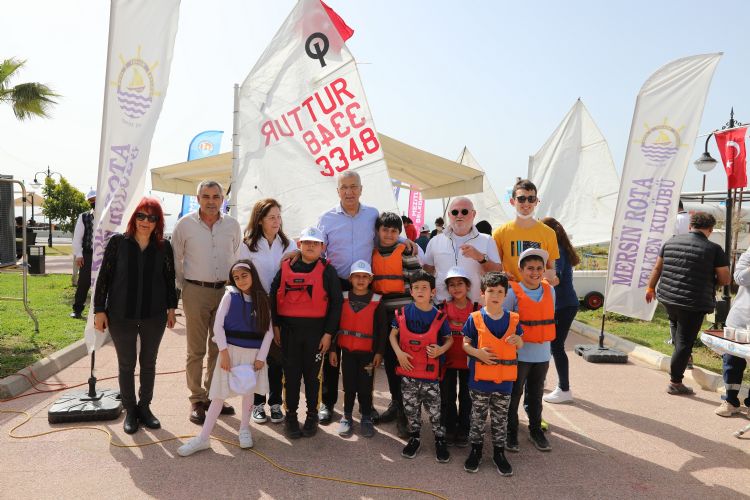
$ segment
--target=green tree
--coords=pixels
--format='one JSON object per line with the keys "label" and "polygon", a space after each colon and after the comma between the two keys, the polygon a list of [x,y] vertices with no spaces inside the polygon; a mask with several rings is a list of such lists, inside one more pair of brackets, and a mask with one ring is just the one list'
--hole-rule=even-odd
{"label": "green tree", "polygon": [[46,85],[34,82],[22,83],[11,86],[11,80],[18,74],[18,70],[23,67],[26,61],[11,58],[0,62],[0,102],[10,104],[17,119],[22,120],[34,117],[48,117],[49,108],[56,103],[52,98],[60,96]]}
{"label": "green tree", "polygon": [[83,193],[70,184],[63,176],[58,184],[52,177],[47,177],[43,189],[45,199],[42,205],[43,213],[52,221],[57,221],[61,231],[70,232],[74,230],[77,218],[80,214],[90,209],[90,206]]}

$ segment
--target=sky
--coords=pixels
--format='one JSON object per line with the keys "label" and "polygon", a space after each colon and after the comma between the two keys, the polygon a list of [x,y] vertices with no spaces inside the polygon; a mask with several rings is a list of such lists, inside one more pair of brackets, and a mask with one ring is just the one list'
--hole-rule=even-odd
{"label": "sky", "polygon": [[[733,105],[736,119],[750,123],[750,35],[745,25],[750,16],[750,2],[726,0],[717,7],[701,1],[637,1],[621,2],[540,0],[535,2],[414,0],[345,1],[327,1],[356,32],[347,43],[357,61],[377,131],[445,158],[455,159],[466,145],[485,170],[496,192],[502,196],[517,176],[526,177],[529,156],[540,148],[580,96],[609,144],[618,172],[622,169],[636,97],[643,82],[660,67],[677,58],[703,53],[724,52],[710,88],[700,129],[703,135],[727,123]],[[110,2],[85,0],[47,1],[5,2],[0,20],[0,57],[28,60],[16,82],[42,81],[61,95],[49,118],[17,122],[9,106],[0,106],[0,172],[31,183],[35,172],[51,167],[85,193],[95,184],[99,151]],[[150,168],[185,161],[190,140],[202,130],[225,130],[221,151],[231,151],[233,84],[242,82],[296,2],[292,0],[183,0],[167,95],[153,140],[149,164]],[[725,190],[727,178],[720,166],[707,175],[707,190]],[[700,190],[702,176],[691,164],[682,191]],[[154,192],[165,200],[168,212],[178,212],[177,197]],[[438,204],[430,204],[426,217],[430,225],[439,211]],[[697,139],[692,158],[699,157],[706,137]],[[708,150],[719,160],[713,139]]]}

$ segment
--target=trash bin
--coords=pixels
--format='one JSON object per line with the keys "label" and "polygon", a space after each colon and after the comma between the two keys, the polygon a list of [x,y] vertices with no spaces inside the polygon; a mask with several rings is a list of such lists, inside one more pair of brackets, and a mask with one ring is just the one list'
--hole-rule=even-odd
{"label": "trash bin", "polygon": [[28,248],[28,254],[29,274],[45,274],[45,245],[30,245]]}

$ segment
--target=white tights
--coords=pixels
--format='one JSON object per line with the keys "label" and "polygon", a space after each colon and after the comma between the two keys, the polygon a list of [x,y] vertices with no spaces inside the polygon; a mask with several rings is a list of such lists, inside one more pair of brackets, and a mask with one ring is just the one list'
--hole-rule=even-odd
{"label": "white tights", "polygon": [[[206,414],[204,423],[200,435],[201,440],[208,440],[220,413],[225,399],[213,399]],[[254,398],[254,394],[251,394],[242,396],[240,430],[244,430],[249,428],[250,417],[253,409]]]}

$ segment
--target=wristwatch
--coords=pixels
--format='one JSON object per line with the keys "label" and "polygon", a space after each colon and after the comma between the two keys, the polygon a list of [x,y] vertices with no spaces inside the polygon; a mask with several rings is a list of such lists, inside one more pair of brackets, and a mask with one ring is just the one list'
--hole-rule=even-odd
{"label": "wristwatch", "polygon": [[482,255],[482,260],[478,261],[480,265],[481,264],[485,264],[488,261],[486,253]]}

